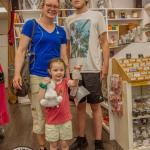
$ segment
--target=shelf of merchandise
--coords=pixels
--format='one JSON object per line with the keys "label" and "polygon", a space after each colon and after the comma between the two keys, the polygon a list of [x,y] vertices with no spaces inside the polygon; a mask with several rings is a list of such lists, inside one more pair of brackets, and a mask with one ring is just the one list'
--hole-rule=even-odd
{"label": "shelf of merchandise", "polygon": [[102,125],[105,130],[109,133],[110,133],[110,130],[108,126],[103,122]]}
{"label": "shelf of merchandise", "polygon": [[16,28],[15,30],[15,27],[19,27],[20,28],[21,26],[21,29],[24,24],[24,22],[25,22],[30,19],[38,19],[40,17],[41,11],[39,9],[35,10],[30,9],[28,10],[15,10],[16,15],[17,14],[19,14],[23,17],[20,17],[24,19],[23,20],[19,18],[19,21],[25,21],[23,22],[14,23],[14,28],[15,42],[15,50],[17,50],[18,42],[19,44],[19,39],[20,39],[15,32]]}
{"label": "shelf of merchandise", "polygon": [[19,37],[15,37],[15,39],[19,40],[21,38]]}
{"label": "shelf of merchandise", "polygon": [[25,24],[23,23],[14,23],[15,26],[23,26]]}
{"label": "shelf of merchandise", "polygon": [[26,21],[30,19],[36,19],[40,17],[41,13],[42,12],[38,9],[34,9],[36,10],[28,9],[30,10],[15,10],[15,13],[20,13],[23,17],[24,21]]}
{"label": "shelf of merchandise", "polygon": [[132,117],[132,119],[141,119],[146,118],[150,118],[150,115],[144,115],[144,116]]}
{"label": "shelf of merchandise", "polygon": [[107,103],[106,102],[102,102],[101,105],[103,107],[107,109],[108,111],[109,108]]}
{"label": "shelf of merchandise", "polygon": [[[128,42],[127,44],[117,45],[113,46],[109,46],[110,50],[113,49],[124,47],[129,45]],[[130,44],[131,44],[131,43],[130,42]]]}
{"label": "shelf of merchandise", "polygon": [[113,11],[117,10],[121,11],[119,10],[123,11],[122,10],[128,11],[126,10],[132,10],[130,11],[135,10],[143,10],[143,8],[107,8],[108,12],[110,10],[115,10]]}
{"label": "shelf of merchandise", "polygon": [[132,86],[143,86],[150,85],[150,81],[140,81],[142,82],[138,82],[132,83]]}
{"label": "shelf of merchandise", "polygon": [[[128,25],[130,23],[136,23],[140,26],[143,26],[144,22],[143,19],[144,21],[143,17],[144,19],[143,15],[144,17],[144,9],[142,8],[112,8],[114,9],[108,8],[107,11],[107,15],[106,19],[107,17],[106,21],[107,19],[107,24],[112,26],[115,25],[119,25],[117,26],[124,25]],[[118,44],[118,41],[120,38],[122,34],[122,32],[119,31],[122,31],[122,29],[118,29],[118,32],[113,31],[109,31],[108,29],[108,38],[109,40],[113,38],[111,37],[114,36],[117,41]],[[115,14],[115,18],[110,18],[109,15],[109,11],[112,11],[113,10]],[[121,18],[120,15],[121,12],[123,12],[127,15],[126,16],[125,18]],[[137,17],[133,17],[132,15],[132,11],[137,11]],[[111,48],[111,49],[118,48],[118,46],[116,47]],[[125,31],[123,31],[124,34]],[[127,34],[127,31],[126,32]]]}
{"label": "shelf of merchandise", "polygon": [[[142,93],[142,94],[146,94],[150,95],[150,90],[149,92],[150,85],[150,81],[142,81],[136,82],[134,83],[123,80],[122,84],[123,86],[123,93],[122,91],[123,97],[123,115],[120,117],[111,113],[111,105],[109,105],[109,111],[110,131],[110,140],[116,140],[119,145],[125,150],[148,150],[150,149],[150,145],[149,147],[146,147],[142,146],[138,148],[134,148],[133,145],[133,121],[134,119],[146,118],[150,118],[150,116],[140,116],[136,118],[133,117],[132,114],[132,100],[134,95],[139,95],[140,92],[141,94],[141,87],[143,88]],[[142,53],[144,57],[148,56],[149,55],[149,51],[150,43],[132,43],[129,45],[121,51],[117,53],[114,57],[110,59],[109,64],[109,72],[108,77],[109,79],[112,74],[113,73],[117,73],[112,63],[113,58],[117,58],[115,59],[122,58],[126,58],[126,54],[129,53],[131,54],[132,58],[138,58],[138,54],[140,54]],[[108,84],[109,86],[110,82],[108,79]],[[123,75],[120,76],[123,78],[125,78],[121,76]],[[109,93],[109,88],[108,91]]]}
{"label": "shelf of merchandise", "polygon": [[141,147],[132,149],[135,150],[150,150],[150,147],[147,147],[143,146]]}
{"label": "shelf of merchandise", "polygon": [[118,30],[108,30],[108,32],[118,32]]}
{"label": "shelf of merchandise", "polygon": [[138,20],[136,21],[140,20],[143,20],[143,18],[117,18],[115,19],[108,19],[108,21],[133,21]]}
{"label": "shelf of merchandise", "polygon": [[40,13],[42,11],[39,9],[27,9],[25,10],[15,10],[15,12],[28,13],[35,13],[33,12],[38,13],[36,12]]}

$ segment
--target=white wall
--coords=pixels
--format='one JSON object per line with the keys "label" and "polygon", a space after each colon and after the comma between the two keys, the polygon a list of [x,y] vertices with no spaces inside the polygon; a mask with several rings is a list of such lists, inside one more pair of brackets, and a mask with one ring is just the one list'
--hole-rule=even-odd
{"label": "white wall", "polygon": [[[113,9],[114,8],[131,8],[135,7],[135,0],[111,0],[112,2]],[[98,0],[89,0],[90,7],[96,8],[97,7],[96,4]],[[150,3],[150,0],[142,0],[142,2],[143,8],[146,4]],[[108,1],[110,0],[105,0],[105,5]]]}
{"label": "white wall", "polygon": [[7,34],[8,32],[8,19],[6,18],[0,18],[0,34]]}
{"label": "white wall", "polygon": [[134,6],[134,1],[136,0],[112,0],[112,4],[114,8],[133,8]]}
{"label": "white wall", "polygon": [[[134,6],[134,1],[136,0],[111,0],[112,2],[112,7],[117,8],[133,8]],[[95,8],[97,7],[96,4],[98,0],[89,0],[90,7]],[[105,5],[108,1],[110,0],[105,0]]]}

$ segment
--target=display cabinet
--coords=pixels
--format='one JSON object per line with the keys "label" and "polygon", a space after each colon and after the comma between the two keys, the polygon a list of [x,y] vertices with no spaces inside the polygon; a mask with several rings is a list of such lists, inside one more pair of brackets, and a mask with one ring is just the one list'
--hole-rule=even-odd
{"label": "display cabinet", "polygon": [[[140,75],[142,76],[139,76],[138,70],[138,66],[134,66],[137,68],[137,71],[133,70],[132,70],[134,74],[132,75],[137,79],[135,80],[131,80],[131,78],[126,74],[129,72],[124,71],[124,69],[120,64],[119,60],[126,60],[127,54],[131,54],[131,59],[128,58],[128,61],[135,59],[139,59],[138,57],[142,55],[144,58],[141,59],[148,59],[145,63],[145,64],[147,68],[147,74],[149,71],[149,51],[150,43],[133,43],[129,45],[124,49],[115,55],[110,61],[109,78],[110,78],[112,74],[119,74],[122,79],[122,94],[123,112],[122,116],[118,116],[113,114],[112,112],[111,105],[109,105],[110,130],[110,139],[112,140],[116,140],[119,145],[125,150],[149,150],[150,148],[150,143],[149,139],[150,135],[150,117],[149,112],[150,90],[149,92],[150,85],[150,81],[146,76],[150,77],[149,76],[148,74],[143,77],[145,78],[139,78],[143,76],[143,74],[141,70],[140,71]],[[108,85],[110,85],[110,81],[108,79]],[[133,67],[135,62],[131,63]],[[125,65],[128,66],[129,62]],[[142,60],[140,64],[143,64]],[[138,76],[137,78],[136,74],[137,72]],[[146,64],[147,61],[148,65]],[[144,68],[141,69],[144,70]]]}

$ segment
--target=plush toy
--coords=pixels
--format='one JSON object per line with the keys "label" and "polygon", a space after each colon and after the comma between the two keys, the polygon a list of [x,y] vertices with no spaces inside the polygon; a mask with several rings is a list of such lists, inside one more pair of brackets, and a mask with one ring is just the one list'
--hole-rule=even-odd
{"label": "plush toy", "polygon": [[[77,106],[78,104],[82,98],[90,94],[90,93],[87,89],[82,86],[78,87],[71,88],[70,94],[70,98],[74,98],[74,101]],[[78,66],[75,66],[73,71],[72,74],[72,79],[81,80],[82,77],[81,76],[80,72],[82,65]]]}
{"label": "plush toy", "polygon": [[62,96],[59,96],[55,90],[56,85],[55,84],[51,79],[51,82],[47,85],[47,89],[45,95],[45,99],[42,99],[40,102],[41,105],[45,107],[56,107],[54,106],[59,107],[59,105],[62,100]]}
{"label": "plush toy", "polygon": [[[81,75],[80,72],[82,65],[78,66],[75,66],[73,71],[72,74],[72,79],[76,79],[77,80],[81,79]],[[78,87],[73,87],[75,88],[71,88],[70,94],[70,98],[75,98],[75,97],[77,93]]]}

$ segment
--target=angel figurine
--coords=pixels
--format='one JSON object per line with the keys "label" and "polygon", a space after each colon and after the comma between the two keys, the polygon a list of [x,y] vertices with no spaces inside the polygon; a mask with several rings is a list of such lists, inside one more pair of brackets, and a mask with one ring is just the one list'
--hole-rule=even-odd
{"label": "angel figurine", "polygon": [[38,9],[40,2],[40,0],[28,0],[28,2],[30,5],[31,9]]}

